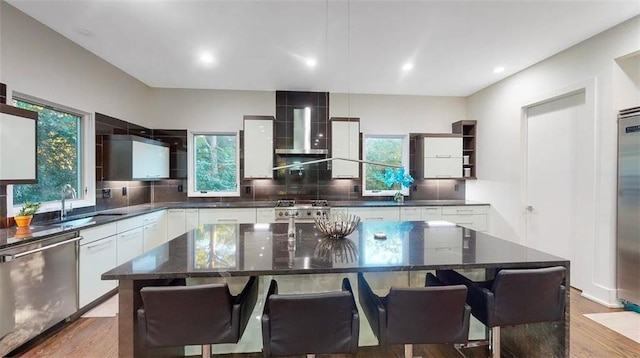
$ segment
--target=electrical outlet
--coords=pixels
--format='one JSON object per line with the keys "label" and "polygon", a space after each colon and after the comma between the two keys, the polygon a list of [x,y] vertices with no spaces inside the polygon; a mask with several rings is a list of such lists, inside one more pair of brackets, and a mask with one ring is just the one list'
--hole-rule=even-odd
{"label": "electrical outlet", "polygon": [[183,184],[182,186],[181,184],[177,186],[178,193],[179,192],[183,192]]}
{"label": "electrical outlet", "polygon": [[359,192],[359,187],[358,185],[354,185],[353,188],[353,192]]}
{"label": "electrical outlet", "polygon": [[251,186],[246,186],[245,189],[245,194],[250,194],[251,192]]}
{"label": "electrical outlet", "polygon": [[127,194],[127,187],[122,187],[122,196],[126,196]]}
{"label": "electrical outlet", "polygon": [[102,190],[102,198],[111,198],[111,189],[107,188],[103,189]]}

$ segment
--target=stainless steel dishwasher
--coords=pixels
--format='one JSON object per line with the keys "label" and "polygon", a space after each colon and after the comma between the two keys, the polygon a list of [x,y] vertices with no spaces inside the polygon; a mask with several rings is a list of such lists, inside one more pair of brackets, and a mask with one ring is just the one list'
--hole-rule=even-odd
{"label": "stainless steel dishwasher", "polygon": [[0,356],[4,357],[10,352],[52,326],[66,319],[77,311],[77,255],[79,235],[77,231],[56,236],[33,243],[29,243],[0,250]]}

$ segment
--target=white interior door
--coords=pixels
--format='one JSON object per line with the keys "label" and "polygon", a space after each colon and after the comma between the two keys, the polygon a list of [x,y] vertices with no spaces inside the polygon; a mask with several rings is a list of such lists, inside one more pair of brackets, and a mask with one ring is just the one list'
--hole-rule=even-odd
{"label": "white interior door", "polygon": [[581,92],[528,108],[526,115],[527,134],[526,241],[528,246],[571,260],[571,286],[582,288],[591,275],[589,271],[590,251],[587,247],[594,244],[590,240],[593,236],[593,215],[594,151],[593,120],[586,117],[585,108],[585,93]]}

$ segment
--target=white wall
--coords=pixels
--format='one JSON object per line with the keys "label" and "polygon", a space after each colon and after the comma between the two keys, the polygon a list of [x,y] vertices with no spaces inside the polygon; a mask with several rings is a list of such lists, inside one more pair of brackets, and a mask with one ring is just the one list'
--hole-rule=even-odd
{"label": "white wall", "polygon": [[[561,93],[568,90],[591,85],[594,96],[590,104],[594,114],[595,134],[594,177],[595,181],[594,206],[596,223],[584,223],[595,226],[594,234],[583,242],[592,258],[590,268],[591,282],[583,290],[584,295],[606,304],[615,304],[615,238],[617,123],[616,114],[621,105],[631,106],[635,96],[635,106],[640,105],[640,91],[629,93],[634,88],[627,82],[638,83],[637,79],[621,83],[620,79],[625,77],[615,59],[634,53],[640,49],[640,17],[636,17],[600,34],[470,96],[467,100],[468,118],[478,120],[478,180],[467,183],[466,191],[467,199],[490,202],[493,208],[490,231],[497,236],[519,242],[524,240],[524,208],[523,197],[526,189],[523,175],[524,145],[522,127],[522,109],[535,102]],[[626,92],[625,100],[617,100],[613,95]]]}
{"label": "white wall", "polygon": [[467,119],[465,98],[459,97],[415,96],[381,95],[351,94],[330,93],[330,117],[360,117],[360,128],[362,133],[377,134],[385,134],[422,133],[426,132],[437,133],[451,133],[451,123],[460,120]]}
{"label": "white wall", "polygon": [[0,81],[7,84],[9,93],[16,91],[89,113],[98,112],[113,116],[127,121],[143,125],[147,122],[146,113],[150,91],[149,87],[11,6],[2,1],[0,5]]}
{"label": "white wall", "polygon": [[191,131],[208,131],[231,132],[243,129],[243,115],[262,115],[275,116],[275,91],[244,91],[210,90],[170,89],[153,89],[151,101],[148,110],[150,117],[149,127],[167,129],[187,129]]}

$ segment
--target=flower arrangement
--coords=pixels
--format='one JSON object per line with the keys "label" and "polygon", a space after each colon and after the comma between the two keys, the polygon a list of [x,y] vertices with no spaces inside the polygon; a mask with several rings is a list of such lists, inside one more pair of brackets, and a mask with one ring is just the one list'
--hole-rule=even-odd
{"label": "flower arrangement", "polygon": [[[394,169],[390,168],[386,168],[384,174],[378,174],[378,179],[382,181],[386,186],[390,188],[398,183],[401,187],[409,188],[414,181],[414,178],[410,174],[406,173],[404,168],[400,168]],[[404,201],[404,196],[399,190],[394,196],[394,200],[400,202]]]}

